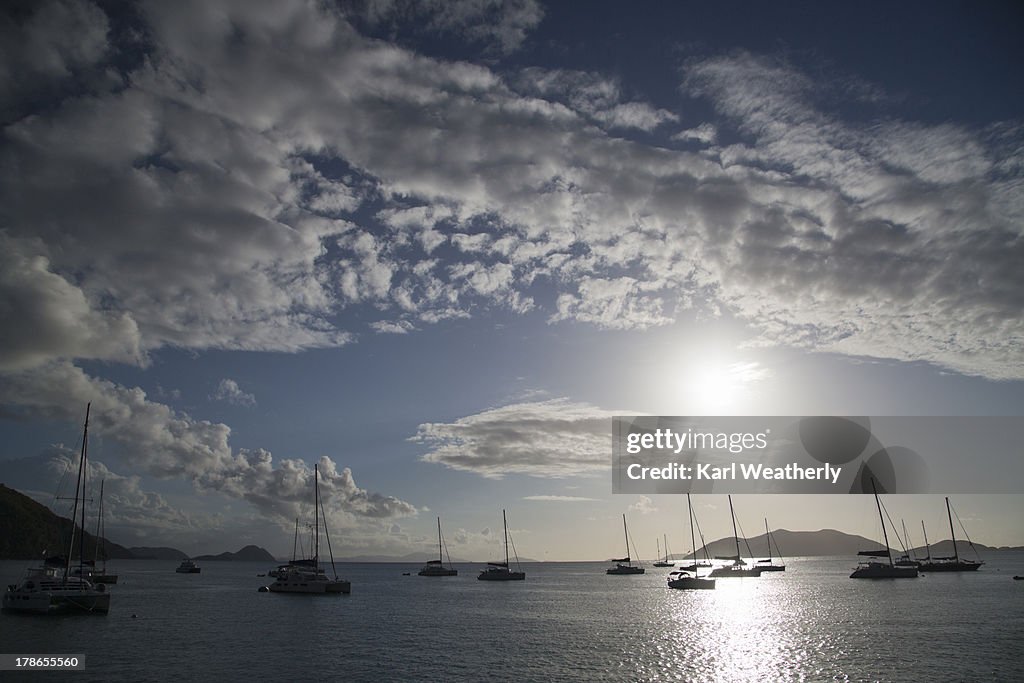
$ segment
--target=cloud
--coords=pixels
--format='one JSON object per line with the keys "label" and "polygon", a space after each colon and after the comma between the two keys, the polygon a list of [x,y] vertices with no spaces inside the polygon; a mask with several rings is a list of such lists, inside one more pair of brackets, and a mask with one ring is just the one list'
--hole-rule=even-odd
{"label": "cloud", "polygon": [[256,400],[253,394],[242,391],[235,380],[225,378],[220,381],[214,393],[210,397],[211,400],[222,401],[236,405],[247,407],[252,407],[256,405]]}
{"label": "cloud", "polygon": [[587,502],[598,501],[599,499],[572,496],[552,495],[534,495],[530,496],[524,496],[524,500],[551,502],[567,502],[571,503],[580,502]]}
{"label": "cloud", "polygon": [[422,461],[440,464],[453,469],[472,472],[487,478],[499,479],[511,474],[558,478],[579,475],[595,474],[610,467],[610,438],[611,418],[615,413],[582,403],[573,403],[566,399],[554,399],[546,401],[515,404],[489,410],[448,423],[426,423],[419,426],[417,434],[410,440],[428,447],[431,451],[420,457]]}
{"label": "cloud", "polygon": [[647,496],[640,496],[637,502],[630,505],[628,509],[631,511],[639,512],[641,514],[646,515],[657,512],[658,508],[653,505],[652,499]]}
{"label": "cloud", "polygon": [[471,44],[482,44],[487,51],[505,55],[519,49],[528,34],[541,20],[544,14],[541,5],[533,0],[370,0],[364,3],[350,3],[350,16],[364,19],[372,26],[383,24],[388,26],[392,33],[436,33],[455,36]]}
{"label": "cloud", "polygon": [[[80,422],[84,405],[91,402],[90,433],[117,445],[118,457],[131,471],[163,479],[186,479],[198,492],[216,493],[251,504],[262,517],[289,528],[294,519],[312,506],[313,470],[303,459],[276,459],[266,450],[232,449],[229,443],[231,429],[225,424],[199,420],[148,399],[142,390],[91,377],[70,363],[55,363],[42,368],[6,375],[0,385],[0,404],[16,409],[18,416]],[[394,497],[359,488],[349,467],[341,468],[327,455],[317,460],[320,474],[320,488],[327,513],[339,527],[361,526],[418,514],[414,505]]]}
{"label": "cloud", "polygon": [[[544,313],[549,322],[621,330],[669,325],[691,309],[744,321],[757,344],[916,361],[997,379],[1024,378],[1021,186],[1022,126],[1002,121],[982,129],[891,118],[877,89],[840,76],[821,81],[781,60],[741,52],[686,62],[679,88],[715,109],[715,121],[692,121],[675,139],[699,142],[692,151],[618,136],[624,130],[667,134],[680,115],[623,95],[621,85],[607,74],[534,68],[517,71],[430,57],[359,31],[407,20],[503,51],[518,47],[543,14],[535,3],[349,3],[344,7],[295,1],[243,7],[224,3],[153,3],[141,9],[147,45],[125,44],[94,5],[66,2],[41,6],[26,17],[32,52],[57,54],[48,70],[57,81],[74,76],[77,88],[51,90],[45,107],[11,84],[15,107],[29,112],[6,125],[0,151],[0,219],[5,227],[0,303],[27,320],[22,330],[4,330],[0,367],[15,371],[62,361],[101,360],[142,365],[160,348],[299,351],[348,344],[363,330],[394,333],[495,311]],[[145,53],[114,80],[76,77],[141,49]],[[856,121],[843,119],[841,104],[852,99],[869,113]],[[88,38],[80,50],[67,44],[68,26]]]}

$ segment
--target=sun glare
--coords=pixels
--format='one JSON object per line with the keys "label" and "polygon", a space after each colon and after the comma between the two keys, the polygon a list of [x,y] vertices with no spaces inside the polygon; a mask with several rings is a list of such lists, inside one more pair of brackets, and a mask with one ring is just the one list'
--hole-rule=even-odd
{"label": "sun glare", "polygon": [[710,359],[704,362],[692,365],[681,379],[681,398],[687,413],[709,415],[740,413],[749,403],[753,395],[753,385],[770,374],[756,362],[731,362]]}

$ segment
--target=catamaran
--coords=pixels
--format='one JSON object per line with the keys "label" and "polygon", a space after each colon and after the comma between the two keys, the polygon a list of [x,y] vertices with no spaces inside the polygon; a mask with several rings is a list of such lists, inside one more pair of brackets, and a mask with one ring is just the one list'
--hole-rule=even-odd
{"label": "catamaran", "polygon": [[443,562],[442,549],[444,545],[441,531],[440,518],[437,518],[438,532],[438,544],[439,556],[437,560],[430,560],[417,574],[421,576],[438,577],[455,576],[459,573],[452,565],[449,556],[447,567]]}
{"label": "catamaran", "polygon": [[488,562],[488,567],[480,572],[477,578],[484,581],[502,581],[525,580],[525,572],[521,570],[516,556],[517,571],[510,571],[509,554],[509,537],[507,529],[506,511],[503,508],[503,520],[505,555],[505,562]]}
{"label": "catamaran", "polygon": [[314,465],[314,510],[315,520],[314,524],[313,557],[309,559],[294,560],[287,565],[278,568],[275,582],[269,586],[269,591],[279,593],[330,594],[351,593],[351,582],[338,578],[334,565],[334,560],[325,518],[324,525],[334,578],[329,578],[319,561],[319,530],[322,507],[318,484],[318,465]]}
{"label": "catamaran", "polygon": [[613,575],[636,575],[645,573],[645,568],[639,564],[633,564],[630,553],[628,530],[626,526],[626,521],[624,513],[623,516],[623,525],[627,552],[625,558],[615,559],[611,560],[616,562],[616,566],[606,570],[606,574]]}
{"label": "catamaran", "polygon": [[[74,613],[86,613],[105,614],[109,611],[111,596],[104,584],[93,584],[88,578],[87,562],[84,558],[84,543],[85,525],[88,425],[91,404],[87,404],[71,523],[70,545],[66,557],[47,557],[40,566],[29,568],[20,583],[9,585],[2,598],[2,607],[5,611],[47,614]],[[74,567],[72,559],[78,540],[78,564]]]}

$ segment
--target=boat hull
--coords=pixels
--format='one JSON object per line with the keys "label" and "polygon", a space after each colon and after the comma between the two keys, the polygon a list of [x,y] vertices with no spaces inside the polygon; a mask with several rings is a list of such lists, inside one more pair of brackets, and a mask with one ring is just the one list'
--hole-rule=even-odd
{"label": "boat hull", "polygon": [[921,563],[918,568],[920,572],[926,573],[943,572],[956,572],[975,571],[979,569],[982,563],[980,562],[960,561],[962,562],[931,562]]}
{"label": "boat hull", "polygon": [[683,578],[669,579],[667,583],[668,587],[672,589],[695,590],[700,589],[704,590],[711,589],[715,589],[715,580],[710,578],[696,577],[681,577]]}
{"label": "boat hull", "polygon": [[607,569],[605,574],[612,575],[637,575],[645,573],[645,568],[636,566],[626,566],[620,565],[616,567]]}
{"label": "boat hull", "polygon": [[69,614],[76,613],[107,614],[110,606],[111,594],[95,590],[80,591],[76,590],[32,591],[23,591],[13,590],[4,594],[2,602],[3,611],[42,614]]}
{"label": "boat hull", "polygon": [[482,581],[510,581],[525,580],[525,572],[518,572],[494,568],[481,571],[477,578]]}
{"label": "boat hull", "polygon": [[276,582],[269,586],[269,591],[276,593],[317,594],[349,594],[351,591],[351,585],[349,581],[307,581],[295,580],[293,581]]}
{"label": "boat hull", "polygon": [[419,576],[435,577],[458,576],[458,570],[438,567],[425,567],[418,572]]}
{"label": "boat hull", "polygon": [[914,578],[918,577],[918,569],[915,567],[907,567],[893,566],[877,563],[873,563],[868,565],[856,568],[851,574],[849,578],[864,579],[884,579],[907,578]]}
{"label": "boat hull", "polygon": [[758,567],[745,568],[727,567],[717,567],[710,572],[709,576],[715,578],[731,578],[754,577],[760,576],[763,570]]}

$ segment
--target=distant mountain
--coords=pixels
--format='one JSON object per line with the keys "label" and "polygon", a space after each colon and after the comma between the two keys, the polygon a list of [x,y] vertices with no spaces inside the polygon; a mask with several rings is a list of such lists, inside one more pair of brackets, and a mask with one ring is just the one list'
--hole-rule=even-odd
{"label": "distant mountain", "polygon": [[[809,556],[835,556],[844,555],[855,556],[861,550],[883,549],[883,544],[860,536],[829,529],[814,531],[792,531],[780,529],[771,532],[773,542],[772,555],[776,557],[780,554],[784,557]],[[762,534],[746,540],[740,539],[740,552],[742,557],[750,557],[751,553],[758,558],[768,557],[767,535]],[[708,543],[708,552],[713,556],[734,556],[736,551],[735,537],[727,537]],[[932,556],[953,555],[952,540],[945,540],[931,545]],[[973,545],[979,552],[1001,550],[1015,550],[1020,548],[995,548],[976,543]],[[957,547],[961,552],[970,551],[966,541],[958,539]],[[924,547],[915,549],[915,555],[924,556]],[[893,549],[894,554],[901,555],[903,549]],[[683,559],[684,555],[676,554],[676,558]],[[746,550],[749,543],[750,551]]]}
{"label": "distant mountain", "polygon": [[[37,559],[47,555],[66,555],[70,542],[71,520],[57,515],[48,508],[15,490],[0,484],[0,559]],[[128,559],[135,557],[126,547],[107,541],[105,546],[106,558],[111,559]],[[84,553],[86,560],[95,557],[95,538],[87,531],[84,538]]]}
{"label": "distant mountain", "polygon": [[[422,552],[415,552],[400,556],[380,555],[362,555],[335,559],[335,563],[408,563],[423,564],[430,560],[436,560],[438,555]],[[469,560],[453,557],[450,561],[454,564],[484,564],[487,560]],[[530,558],[520,557],[519,562],[524,563],[541,561]]]}
{"label": "distant mountain", "polygon": [[232,561],[265,562],[274,563],[278,561],[266,550],[260,547],[253,545],[248,545],[239,550],[237,553],[226,552],[216,555],[204,555],[193,558],[198,561]]}
{"label": "distant mountain", "polygon": [[171,560],[180,560],[188,558],[188,555],[182,551],[173,548],[165,547],[130,547],[130,551],[136,559]]}

